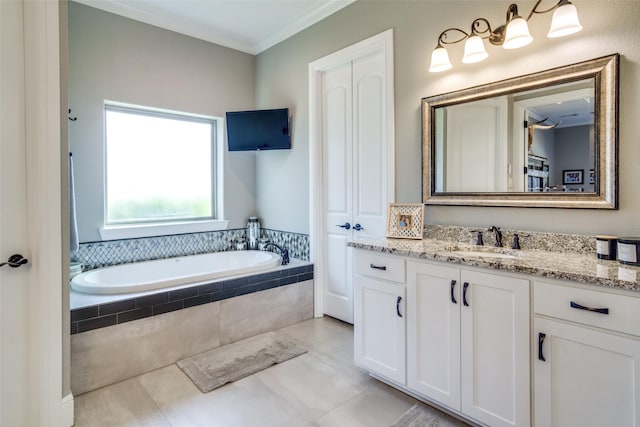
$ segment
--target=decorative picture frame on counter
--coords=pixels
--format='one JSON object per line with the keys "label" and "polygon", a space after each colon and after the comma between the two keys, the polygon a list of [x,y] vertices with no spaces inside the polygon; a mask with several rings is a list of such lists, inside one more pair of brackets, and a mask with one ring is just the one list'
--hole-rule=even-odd
{"label": "decorative picture frame on counter", "polygon": [[399,204],[393,203],[388,205],[386,237],[390,238],[423,239],[424,215],[424,205],[420,203],[410,204]]}
{"label": "decorative picture frame on counter", "polygon": [[583,176],[584,172],[583,168],[578,170],[563,170],[563,185],[582,184],[585,182]]}

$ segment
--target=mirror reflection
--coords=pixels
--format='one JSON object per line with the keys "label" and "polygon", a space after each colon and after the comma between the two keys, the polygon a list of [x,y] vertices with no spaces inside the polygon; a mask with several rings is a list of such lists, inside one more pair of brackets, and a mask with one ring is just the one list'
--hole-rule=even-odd
{"label": "mirror reflection", "polygon": [[469,102],[435,108],[436,131],[435,160],[435,186],[437,192],[595,192],[595,162],[596,158],[594,117],[595,93],[594,78]]}
{"label": "mirror reflection", "polygon": [[574,64],[438,95],[422,99],[423,137],[423,199],[427,205],[462,205],[618,209],[618,160],[617,147],[619,67],[619,55],[615,54]]}

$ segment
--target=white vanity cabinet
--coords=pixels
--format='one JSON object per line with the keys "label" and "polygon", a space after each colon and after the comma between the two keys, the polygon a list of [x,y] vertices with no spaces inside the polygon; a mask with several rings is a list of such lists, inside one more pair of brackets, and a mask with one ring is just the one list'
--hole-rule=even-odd
{"label": "white vanity cabinet", "polygon": [[589,426],[640,426],[640,298],[628,293],[615,293],[540,281],[534,282],[534,333],[532,351],[534,387],[535,425],[540,427]]}
{"label": "white vanity cabinet", "polygon": [[490,426],[530,426],[530,372],[529,368],[530,298],[530,282],[525,279],[464,269],[441,263],[430,263],[411,260],[407,262],[407,382],[408,388],[434,401]]}
{"label": "white vanity cabinet", "polygon": [[354,356],[356,364],[372,372],[382,376],[400,385],[404,385],[406,381],[405,322],[405,260],[397,257],[381,255],[369,252],[355,250],[354,255]]}

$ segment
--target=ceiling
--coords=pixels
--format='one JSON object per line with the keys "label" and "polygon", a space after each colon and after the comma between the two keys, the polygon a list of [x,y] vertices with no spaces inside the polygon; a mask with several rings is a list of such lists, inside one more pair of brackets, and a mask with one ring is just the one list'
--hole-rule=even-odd
{"label": "ceiling", "polygon": [[542,105],[528,108],[529,111],[535,113],[537,117],[546,118],[541,124],[546,125],[550,125],[557,124],[556,128],[579,126],[593,124],[594,118],[594,97],[586,97],[578,99]]}
{"label": "ceiling", "polygon": [[79,3],[159,27],[251,54],[257,54],[292,36],[350,4],[356,0],[72,0]]}

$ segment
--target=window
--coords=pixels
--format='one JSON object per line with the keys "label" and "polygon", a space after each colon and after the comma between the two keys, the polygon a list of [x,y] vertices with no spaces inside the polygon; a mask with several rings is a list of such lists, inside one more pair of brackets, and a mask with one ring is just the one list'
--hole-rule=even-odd
{"label": "window", "polygon": [[106,156],[106,225],[213,219],[215,211],[214,161],[216,126],[216,119],[106,104],[105,108]]}

